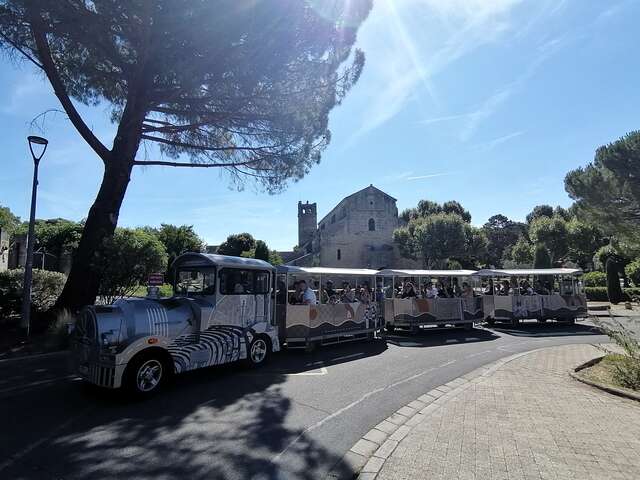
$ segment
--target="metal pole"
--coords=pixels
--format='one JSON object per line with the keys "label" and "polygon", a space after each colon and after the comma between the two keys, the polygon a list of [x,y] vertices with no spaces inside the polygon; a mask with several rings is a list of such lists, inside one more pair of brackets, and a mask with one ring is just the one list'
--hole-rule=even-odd
{"label": "metal pole", "polygon": [[39,159],[34,159],[34,169],[31,204],[29,226],[27,240],[27,249],[23,287],[22,316],[22,325],[26,327],[28,337],[30,333],[31,291],[33,262],[34,236],[37,192]]}

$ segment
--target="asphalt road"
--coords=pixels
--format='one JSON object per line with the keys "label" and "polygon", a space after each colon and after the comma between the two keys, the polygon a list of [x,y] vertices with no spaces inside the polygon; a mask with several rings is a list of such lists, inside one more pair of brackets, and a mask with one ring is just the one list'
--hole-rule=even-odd
{"label": "asphalt road", "polygon": [[608,341],[587,323],[572,325],[552,324],[528,324],[517,331],[505,328],[426,332],[416,335],[395,335],[370,343],[353,343],[319,349],[315,353],[285,352],[273,356],[271,362],[260,370],[248,370],[237,366],[206,369],[180,376],[158,396],[147,401],[131,403],[117,395],[86,386],[69,374],[67,358],[57,356],[0,362],[0,478],[24,479],[152,479],[321,479],[365,432],[402,406],[431,389],[503,356],[543,347],[569,343],[591,343]]}

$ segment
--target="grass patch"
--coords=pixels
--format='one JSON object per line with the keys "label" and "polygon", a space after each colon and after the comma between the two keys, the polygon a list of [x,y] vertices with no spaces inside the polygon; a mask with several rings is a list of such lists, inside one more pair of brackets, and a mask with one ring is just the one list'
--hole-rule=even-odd
{"label": "grass patch", "polygon": [[[164,284],[159,287],[159,293],[160,297],[169,297],[173,296],[173,288],[171,284]],[[131,296],[138,297],[147,297],[147,286],[141,285],[135,291]]]}
{"label": "grass patch", "polygon": [[628,389],[638,392],[640,385],[635,385],[636,389],[632,387],[633,383],[628,382],[625,378],[625,376],[620,374],[621,371],[627,371],[631,360],[628,356],[622,354],[610,353],[605,356],[601,361],[590,367],[580,370],[578,374],[588,380],[598,383],[619,388]]}

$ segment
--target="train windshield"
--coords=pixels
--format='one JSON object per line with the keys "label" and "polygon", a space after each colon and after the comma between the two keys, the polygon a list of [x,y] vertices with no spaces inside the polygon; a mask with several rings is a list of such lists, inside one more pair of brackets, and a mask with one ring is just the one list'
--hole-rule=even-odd
{"label": "train windshield", "polygon": [[202,296],[215,294],[215,268],[207,268],[200,267],[196,268],[182,268],[177,271],[174,289],[176,295],[189,296]]}

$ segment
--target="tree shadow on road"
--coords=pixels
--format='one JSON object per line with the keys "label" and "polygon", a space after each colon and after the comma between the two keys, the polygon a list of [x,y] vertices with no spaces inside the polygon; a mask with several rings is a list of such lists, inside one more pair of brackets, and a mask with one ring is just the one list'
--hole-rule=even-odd
{"label": "tree shadow on road", "polygon": [[441,329],[424,329],[415,333],[405,332],[397,330],[392,334],[388,333],[384,336],[387,343],[403,347],[430,347],[446,345],[481,342],[496,340],[499,336],[488,330],[476,328],[470,330],[466,330],[449,328]]}
{"label": "tree shadow on road", "polygon": [[497,323],[489,328],[498,332],[514,336],[527,337],[573,336],[578,336],[601,335],[602,333],[598,328],[590,324],[586,324],[551,321],[541,323],[534,321],[525,321],[516,326],[505,323]]}
{"label": "tree shadow on road", "polygon": [[[75,383],[67,383],[36,402],[32,392],[21,392],[23,399],[15,398],[11,412],[5,411],[0,417],[4,427],[19,429],[22,417],[26,418],[33,431],[17,435],[9,451],[22,453],[0,474],[3,478],[73,478],[126,479],[130,478],[247,479],[257,480],[289,478],[314,479],[339,460],[339,456],[316,444],[288,419],[289,415],[306,416],[313,422],[328,414],[308,407],[294,406],[281,387],[287,375],[265,369],[250,372],[239,366],[227,366],[201,370],[180,376],[159,395],[146,401],[129,402],[116,393],[93,388],[81,388]],[[273,460],[286,447],[295,453],[296,465],[281,465]],[[74,420],[60,430],[60,425],[70,419]],[[292,444],[299,437],[305,441]]]}

